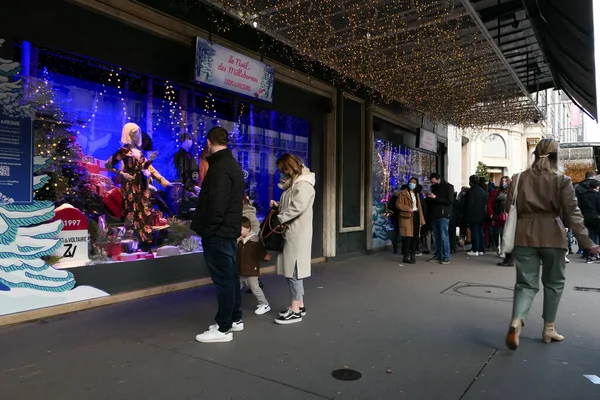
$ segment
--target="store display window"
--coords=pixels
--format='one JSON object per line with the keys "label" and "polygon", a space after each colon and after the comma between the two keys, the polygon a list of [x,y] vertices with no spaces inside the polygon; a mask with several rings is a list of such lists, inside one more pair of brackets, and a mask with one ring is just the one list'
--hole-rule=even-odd
{"label": "store display window", "polygon": [[[268,213],[269,201],[280,197],[279,178],[275,162],[280,155],[288,152],[300,157],[308,166],[310,126],[308,121],[267,108],[267,103],[245,103],[242,99],[221,97],[204,87],[192,87],[137,73],[113,66],[25,44],[19,48],[22,69],[20,74],[24,81],[23,101],[34,106],[34,156],[49,159],[40,171],[49,177],[44,185],[35,189],[35,200],[50,200],[56,207],[56,218],[62,219],[66,227],[60,234],[64,244],[46,260],[57,269],[75,267],[89,264],[140,260],[202,251],[200,241],[189,227],[207,165],[204,150],[206,133],[214,126],[224,126],[230,133],[231,147],[242,168],[246,182],[246,192],[260,219]],[[123,143],[134,143],[135,151],[128,151]]]}
{"label": "store display window", "polygon": [[387,245],[393,232],[393,228],[390,223],[390,214],[388,210],[388,203],[394,192],[401,189],[412,177],[416,177],[419,181],[425,192],[429,190],[430,184],[428,179],[431,173],[436,172],[437,160],[435,155],[397,144],[381,139],[375,139],[373,150],[372,181],[372,247],[375,248]]}

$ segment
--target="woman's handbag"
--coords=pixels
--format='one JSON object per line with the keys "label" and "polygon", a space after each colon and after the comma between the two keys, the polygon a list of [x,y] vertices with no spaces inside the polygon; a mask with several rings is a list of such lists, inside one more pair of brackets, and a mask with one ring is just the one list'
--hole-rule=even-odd
{"label": "woman's handbag", "polygon": [[495,216],[494,222],[496,223],[496,226],[504,226],[506,223],[508,216],[509,215],[505,212],[503,212]]}
{"label": "woman's handbag", "polygon": [[266,250],[282,252],[285,242],[285,233],[287,229],[287,226],[283,225],[278,218],[279,210],[275,208],[273,208],[261,223],[260,228],[260,239]]}
{"label": "woman's handbag", "polygon": [[505,253],[510,253],[513,251],[518,217],[517,208],[517,203],[518,187],[521,174],[518,174],[516,179],[513,193],[513,197],[508,214],[504,227],[502,241],[502,251]]}

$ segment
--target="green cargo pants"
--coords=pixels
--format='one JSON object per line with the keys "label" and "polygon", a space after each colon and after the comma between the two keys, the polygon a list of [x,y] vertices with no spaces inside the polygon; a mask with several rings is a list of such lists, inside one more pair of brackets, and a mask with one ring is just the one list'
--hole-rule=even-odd
{"label": "green cargo pants", "polygon": [[562,295],[565,283],[565,259],[566,249],[548,248],[514,247],[513,253],[516,269],[516,280],[513,305],[513,319],[525,320],[535,297],[539,289],[540,261],[542,265],[542,281],[544,289],[543,317],[545,322],[555,322],[558,308]]}

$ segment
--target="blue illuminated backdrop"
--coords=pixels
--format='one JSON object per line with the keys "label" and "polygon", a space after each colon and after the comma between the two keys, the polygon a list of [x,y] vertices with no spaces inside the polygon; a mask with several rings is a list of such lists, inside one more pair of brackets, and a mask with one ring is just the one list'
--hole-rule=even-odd
{"label": "blue illuminated backdrop", "polygon": [[63,122],[69,124],[87,160],[100,166],[100,173],[112,177],[102,168],[104,163],[120,146],[121,129],[126,122],[135,122],[152,139],[153,148],[160,153],[153,165],[169,182],[177,179],[173,156],[180,148],[180,135],[185,132],[192,137],[194,145],[190,152],[199,160],[208,130],[214,126],[224,126],[231,134],[231,147],[247,177],[247,192],[263,216],[268,209],[270,200],[279,198],[281,192],[277,185],[279,177],[275,162],[278,157],[287,152],[298,155],[308,166],[310,125],[308,121],[259,106],[236,100],[221,98],[198,87],[188,87],[149,76],[134,73],[118,67],[103,64],[35,47],[25,42],[22,48],[22,60],[28,63],[26,70],[30,97],[44,79],[54,94],[54,100],[62,112]]}

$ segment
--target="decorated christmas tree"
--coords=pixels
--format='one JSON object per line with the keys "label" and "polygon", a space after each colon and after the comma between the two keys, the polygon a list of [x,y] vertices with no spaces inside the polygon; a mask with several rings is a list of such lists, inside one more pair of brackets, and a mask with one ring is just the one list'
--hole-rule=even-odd
{"label": "decorated christmas tree", "polygon": [[487,165],[480,161],[479,160],[476,170],[476,175],[481,178],[485,178],[486,182],[490,180],[490,178],[489,169]]}
{"label": "decorated christmas tree", "polygon": [[[28,117],[30,112],[30,107],[22,105],[21,102],[23,91],[23,80],[21,79],[15,80],[16,75],[20,72],[21,68],[20,64],[15,61],[0,58],[0,111],[4,114],[13,117]],[[5,41],[4,39],[0,39],[0,48],[2,47]]]}
{"label": "decorated christmas tree", "polygon": [[209,42],[202,40],[198,40],[197,45],[197,51],[196,58],[197,56],[196,69],[196,80],[207,83],[211,83],[213,78],[212,74],[212,70],[213,58],[216,53]]}
{"label": "decorated christmas tree", "polygon": [[[84,286],[77,287],[73,274],[67,271],[54,269],[41,258],[52,255],[62,244],[56,237],[63,227],[63,222],[59,220],[49,222],[54,216],[54,204],[49,201],[34,201],[30,204],[15,204],[9,193],[0,193],[0,315],[8,314],[109,295],[95,288]],[[1,97],[0,112],[13,116],[32,117],[32,112],[35,108],[23,101],[21,81],[17,81],[16,85],[7,85],[14,80],[14,72],[20,69],[19,64],[9,60],[0,59],[0,70],[13,72],[6,73],[0,81],[0,93],[9,94]],[[53,160],[35,156],[33,187],[34,193],[50,183],[51,177],[41,172],[49,169]],[[0,46],[5,42],[0,38]]]}
{"label": "decorated christmas tree", "polygon": [[83,154],[70,125],[64,122],[64,116],[56,100],[56,94],[52,86],[48,71],[44,68],[42,77],[30,91],[26,100],[35,107],[37,117],[34,122],[34,156],[48,158],[49,163],[43,170],[50,178],[47,184],[35,191],[36,199],[54,201],[56,206],[67,202],[89,215],[98,212],[97,208],[101,207],[101,201],[97,199],[89,185],[89,173],[82,163]]}

